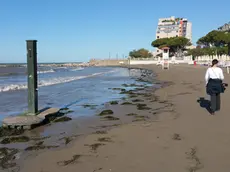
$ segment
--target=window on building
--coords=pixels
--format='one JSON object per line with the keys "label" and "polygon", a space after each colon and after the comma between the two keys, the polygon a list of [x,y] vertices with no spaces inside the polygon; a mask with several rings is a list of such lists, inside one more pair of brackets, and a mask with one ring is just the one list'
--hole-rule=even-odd
{"label": "window on building", "polygon": [[157,36],[157,40],[158,39],[161,37]]}
{"label": "window on building", "polygon": [[178,35],[175,36],[178,37]]}

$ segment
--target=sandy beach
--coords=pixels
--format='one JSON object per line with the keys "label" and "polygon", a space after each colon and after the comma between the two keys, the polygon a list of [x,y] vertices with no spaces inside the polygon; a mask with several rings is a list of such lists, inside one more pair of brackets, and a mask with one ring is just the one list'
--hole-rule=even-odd
{"label": "sandy beach", "polygon": [[[146,90],[146,94],[139,95],[130,99],[130,102],[138,102],[144,106],[138,110],[138,106],[128,105],[124,106],[116,105],[110,107],[114,112],[114,116],[126,116],[126,118],[133,118],[133,122],[128,124],[124,123],[109,130],[102,126],[95,129],[95,133],[77,138],[64,148],[56,150],[46,150],[20,160],[20,171],[25,172],[73,172],[77,171],[84,172],[138,172],[142,171],[149,172],[157,171],[168,172],[194,172],[198,171],[203,172],[228,172],[230,168],[229,160],[230,156],[229,146],[230,144],[230,124],[229,126],[230,117],[228,114],[230,107],[228,104],[229,93],[228,88],[222,96],[222,110],[212,117],[205,108],[205,104],[208,97],[205,92],[204,76],[206,68],[199,66],[177,65],[172,65],[169,70],[161,70],[161,67],[153,66],[140,66],[154,71],[159,81],[166,81],[166,86],[155,91],[150,89]],[[229,84],[229,76],[225,73],[225,81]]]}

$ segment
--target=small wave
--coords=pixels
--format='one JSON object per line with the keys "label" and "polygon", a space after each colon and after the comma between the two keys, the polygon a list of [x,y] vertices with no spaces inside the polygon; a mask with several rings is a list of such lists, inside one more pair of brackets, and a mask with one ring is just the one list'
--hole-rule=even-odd
{"label": "small wave", "polygon": [[48,73],[52,73],[56,72],[52,69],[45,71],[39,71],[36,73],[40,74]]}
{"label": "small wave", "polygon": [[73,71],[77,71],[84,70],[84,68],[80,67],[81,68],[77,68],[70,70]]}
{"label": "small wave", "polygon": [[[49,86],[59,84],[70,82],[77,80],[78,80],[82,79],[96,76],[101,75],[106,73],[110,73],[115,71],[108,71],[110,72],[105,72],[95,73],[90,75],[84,76],[67,77],[52,78],[54,79],[46,80],[42,80],[38,82],[38,87]],[[13,84],[5,86],[0,86],[0,92],[16,91],[17,90],[27,89],[27,84]]]}

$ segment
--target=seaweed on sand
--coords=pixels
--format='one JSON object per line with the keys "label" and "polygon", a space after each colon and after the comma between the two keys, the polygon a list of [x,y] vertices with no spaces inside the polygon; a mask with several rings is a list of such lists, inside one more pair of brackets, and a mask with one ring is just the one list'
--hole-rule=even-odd
{"label": "seaweed on sand", "polygon": [[174,140],[179,140],[177,141],[182,140],[180,134],[175,133],[172,138]]}
{"label": "seaweed on sand", "polygon": [[0,143],[3,144],[17,143],[20,142],[26,142],[30,141],[30,138],[26,136],[19,136],[17,137],[8,137],[3,139]]}
{"label": "seaweed on sand", "polygon": [[100,130],[102,131],[97,131],[92,134],[107,134],[109,132],[105,131],[104,131]]}
{"label": "seaweed on sand", "polygon": [[33,137],[29,139],[31,140],[36,141],[46,140],[44,139],[48,139],[52,136],[48,136],[44,137],[39,137],[41,138],[37,137]]}
{"label": "seaweed on sand", "polygon": [[67,145],[73,140],[69,137],[64,137],[58,140],[64,140],[65,144],[66,145]]}
{"label": "seaweed on sand", "polygon": [[120,105],[134,105],[130,102],[125,102]]}
{"label": "seaweed on sand", "polygon": [[149,110],[152,109],[146,106],[148,105],[144,104],[137,104],[137,109],[140,110]]}
{"label": "seaweed on sand", "polygon": [[112,142],[111,138],[107,137],[101,137],[103,138],[98,138],[98,141],[101,142]]}
{"label": "seaweed on sand", "polygon": [[50,146],[38,145],[34,145],[36,146],[31,146],[26,148],[25,151],[29,151],[38,150],[50,149],[54,148],[58,148],[58,146]]}
{"label": "seaweed on sand", "polygon": [[199,158],[197,155],[197,149],[198,148],[194,147],[188,152],[186,152],[187,157],[188,156],[187,158],[191,160],[192,162],[193,160],[193,165],[188,168],[188,171],[191,172],[195,172],[203,168],[204,167]]}
{"label": "seaweed on sand", "polygon": [[97,150],[100,146],[104,146],[106,144],[100,143],[93,143],[95,144],[87,145],[87,144],[84,146],[88,146],[92,149],[91,150],[96,152]]}
{"label": "seaweed on sand", "polygon": [[43,145],[44,141],[41,141],[37,143],[33,146],[30,146],[25,149],[25,151],[27,151],[40,150],[47,149],[58,148],[58,146],[47,146]]}
{"label": "seaweed on sand", "polygon": [[132,121],[134,122],[143,121],[147,121],[145,120],[150,118],[147,116],[142,116],[138,115],[134,117],[136,118]]}
{"label": "seaweed on sand", "polygon": [[39,141],[41,142],[38,142],[34,145],[39,146],[43,145],[44,141]]}
{"label": "seaweed on sand", "polygon": [[6,169],[11,168],[16,166],[16,163],[12,162],[15,158],[15,156],[18,152],[18,150],[17,149],[1,148],[0,149],[0,166],[2,169]]}
{"label": "seaweed on sand", "polygon": [[58,118],[53,121],[54,123],[63,122],[69,121],[73,119],[72,118],[65,116]]}
{"label": "seaweed on sand", "polygon": [[139,96],[136,94],[132,94],[128,96],[131,98],[135,98]]}
{"label": "seaweed on sand", "polygon": [[10,129],[2,127],[0,127],[0,137],[10,136],[14,136],[23,134],[25,130],[21,129]]}
{"label": "seaweed on sand", "polygon": [[104,110],[97,116],[104,116],[113,114],[113,111],[111,110]]}
{"label": "seaweed on sand", "polygon": [[144,102],[144,100],[139,99],[136,99],[132,100],[132,102]]}
{"label": "seaweed on sand", "polygon": [[138,116],[138,114],[132,113],[128,114],[125,116]]}
{"label": "seaweed on sand", "polygon": [[113,116],[107,115],[109,116],[105,116],[102,118],[106,120],[113,121],[119,120],[121,119]]}
{"label": "seaweed on sand", "polygon": [[73,159],[58,162],[57,164],[61,166],[68,166],[66,165],[77,163],[79,159],[82,155],[75,155],[71,158]]}

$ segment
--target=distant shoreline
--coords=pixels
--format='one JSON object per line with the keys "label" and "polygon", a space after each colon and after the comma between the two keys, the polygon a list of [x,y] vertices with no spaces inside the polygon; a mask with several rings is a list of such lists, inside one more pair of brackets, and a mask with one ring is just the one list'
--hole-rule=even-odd
{"label": "distant shoreline", "polygon": [[[52,66],[57,67],[71,67],[86,66],[84,67],[89,66],[88,63],[85,63],[77,62],[75,63],[38,63],[38,67],[44,67],[49,66],[54,67]],[[0,67],[26,67],[27,65],[27,63],[0,63]]]}

